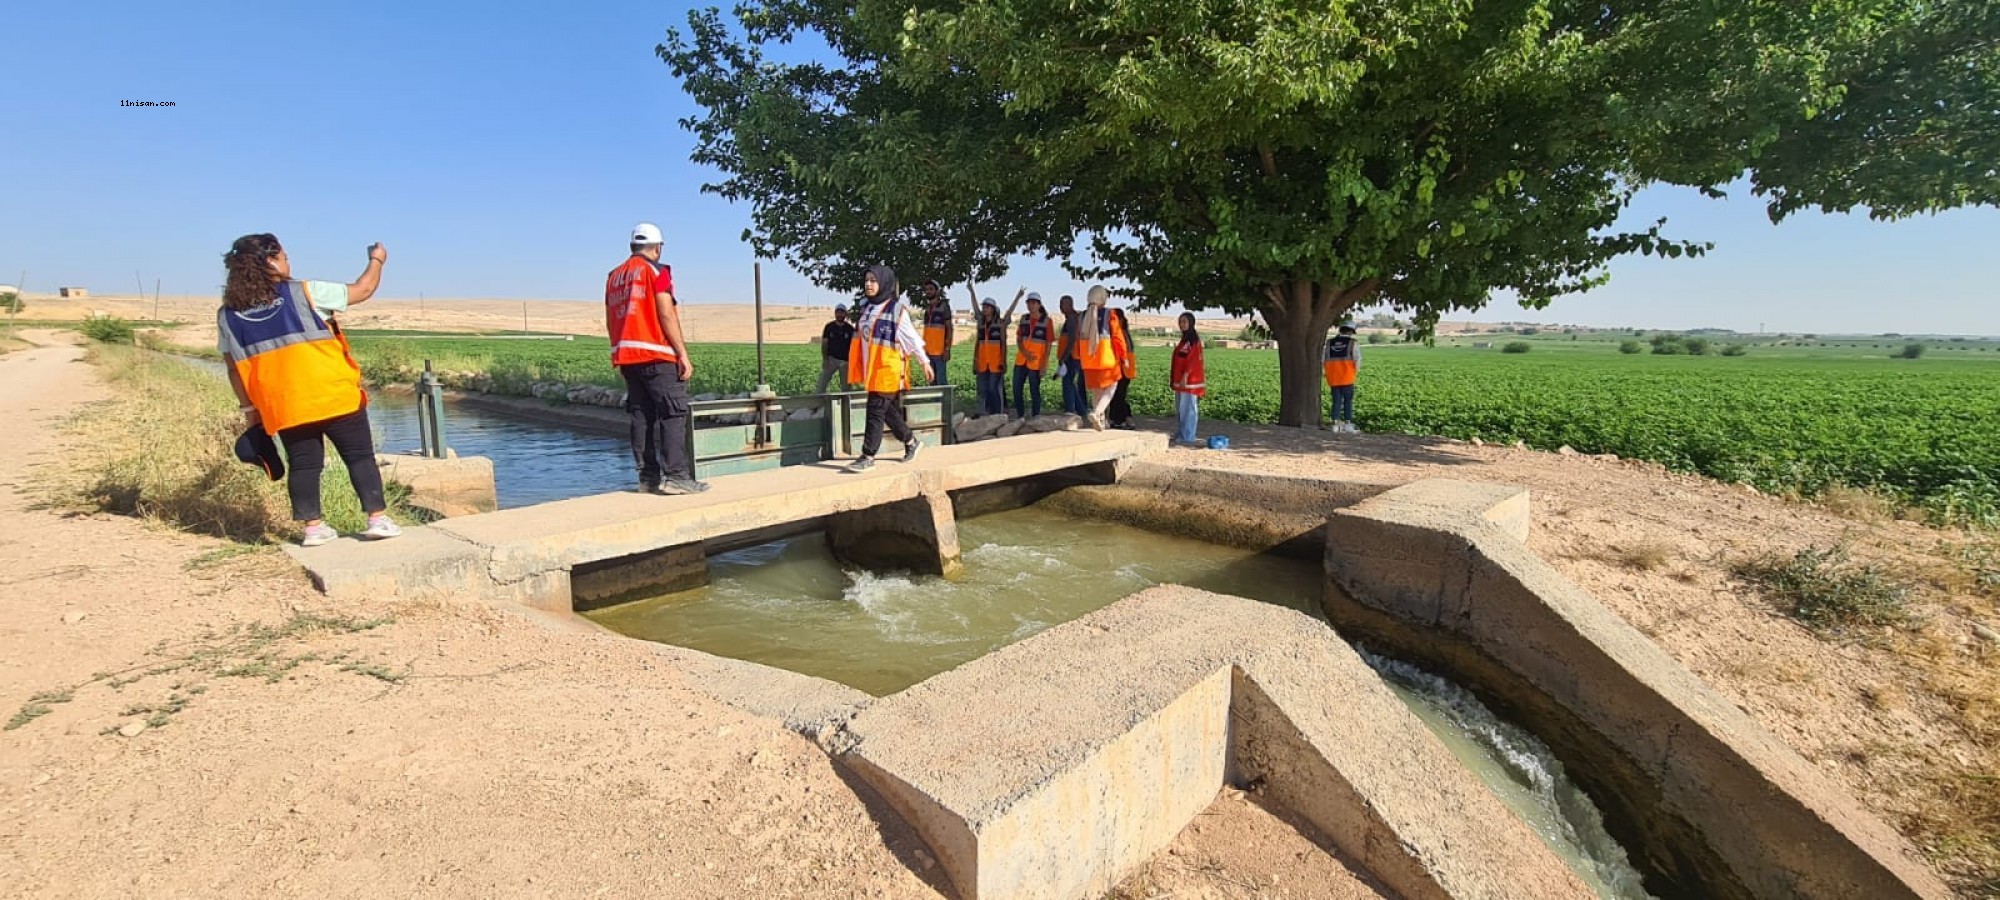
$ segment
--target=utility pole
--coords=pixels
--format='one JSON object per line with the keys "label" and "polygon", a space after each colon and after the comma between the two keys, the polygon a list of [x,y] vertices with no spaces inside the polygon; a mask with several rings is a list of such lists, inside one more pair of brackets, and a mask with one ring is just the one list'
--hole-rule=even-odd
{"label": "utility pole", "polygon": [[142,277],[139,271],[135,269],[135,282],[138,292],[138,300],[143,304],[146,298],[146,295],[144,290]]}
{"label": "utility pole", "polygon": [[[753,262],[753,304],[755,323],[757,374],[755,387],[751,395],[755,399],[768,399],[776,396],[766,380],[765,373],[764,340],[764,319],[762,309],[761,274],[761,262]],[[760,406],[760,426],[762,407]]]}
{"label": "utility pole", "polygon": [[523,303],[523,333],[524,335],[528,334],[528,302],[524,300]]}
{"label": "utility pole", "polygon": [[153,319],[159,320],[160,291],[161,279],[156,278],[156,286],[154,294],[154,302]]}

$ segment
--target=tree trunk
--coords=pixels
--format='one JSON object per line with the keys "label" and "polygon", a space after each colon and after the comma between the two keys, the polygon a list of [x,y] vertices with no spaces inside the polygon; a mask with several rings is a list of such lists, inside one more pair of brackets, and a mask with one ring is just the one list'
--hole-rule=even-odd
{"label": "tree trunk", "polygon": [[1354,286],[1344,290],[1308,281],[1289,281],[1267,287],[1265,301],[1261,307],[1278,348],[1280,392],[1278,424],[1297,427],[1314,427],[1321,421],[1323,390],[1322,352],[1328,330],[1363,297],[1373,293],[1374,284]]}

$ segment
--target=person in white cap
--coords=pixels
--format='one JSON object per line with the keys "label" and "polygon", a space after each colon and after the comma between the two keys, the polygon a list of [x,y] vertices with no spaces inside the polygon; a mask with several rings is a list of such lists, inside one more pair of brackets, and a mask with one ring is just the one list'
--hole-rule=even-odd
{"label": "person in white cap", "polygon": [[693,374],[674,297],[670,267],[660,262],[663,240],[660,230],[652,223],[640,223],[631,230],[629,259],[608,274],[605,291],[606,319],[614,364],[628,385],[626,406],[631,422],[631,445],[642,493],[689,494],[708,490],[708,484],[695,480],[685,438],[690,407],[687,385]]}

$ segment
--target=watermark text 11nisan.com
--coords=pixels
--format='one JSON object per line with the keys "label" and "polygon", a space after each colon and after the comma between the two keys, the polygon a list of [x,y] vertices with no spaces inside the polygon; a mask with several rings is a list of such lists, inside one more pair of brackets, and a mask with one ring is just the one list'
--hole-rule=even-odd
{"label": "watermark text 11nisan.com", "polygon": [[121,100],[120,107],[172,107],[177,105],[174,101],[143,101]]}

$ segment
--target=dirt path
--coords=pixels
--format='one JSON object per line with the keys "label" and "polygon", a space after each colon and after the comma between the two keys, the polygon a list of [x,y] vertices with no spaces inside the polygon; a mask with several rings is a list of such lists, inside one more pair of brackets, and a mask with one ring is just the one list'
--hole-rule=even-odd
{"label": "dirt path", "polygon": [[[551,628],[524,617],[491,610],[407,607],[336,610],[268,554],[187,570],[220,542],[173,534],[126,518],[66,516],[34,507],[23,486],[60,445],[51,425],[105,391],[73,346],[0,355],[0,541],[0,715],[12,715],[38,693],[71,691],[46,714],[0,735],[0,894],[12,896],[829,896],[936,897],[895,852],[914,853],[911,836],[897,828],[886,835],[818,749],[772,724],[744,716],[686,688],[664,657],[637,642]],[[304,611],[334,619],[333,627],[315,627]],[[393,622],[363,629],[386,612]],[[258,622],[278,634],[243,630]]]}
{"label": "dirt path", "polygon": [[[113,516],[73,516],[34,507],[33,472],[62,462],[57,422],[107,391],[62,332],[27,332],[45,347],[0,355],[0,607],[0,717],[47,709],[0,737],[0,894],[44,896],[935,896],[938,871],[894,818],[875,816],[818,749],[774,725],[722,706],[684,684],[668,651],[496,609],[385,604],[332,607],[271,551],[221,559],[221,544]],[[1865,522],[1646,465],[1419,439],[1226,425],[1234,451],[1170,451],[1168,461],[1391,482],[1441,476],[1523,483],[1535,492],[1533,548],[1896,825],[1907,829],[1941,798],[1937,784],[2000,775],[1992,748],[1968,734],[1950,704],[1992,703],[1992,697],[1952,695],[1951,666],[1989,672],[2000,656],[1971,626],[1994,622],[1991,601],[1930,593],[1923,635],[1894,647],[1831,643],[1816,638],[1726,577],[1725,562],[1742,554],[1848,542],[1863,556],[1920,572],[1946,534],[1906,522]],[[1328,896],[1297,837],[1233,806],[1208,835],[1188,834],[1140,878],[1133,896]]]}

